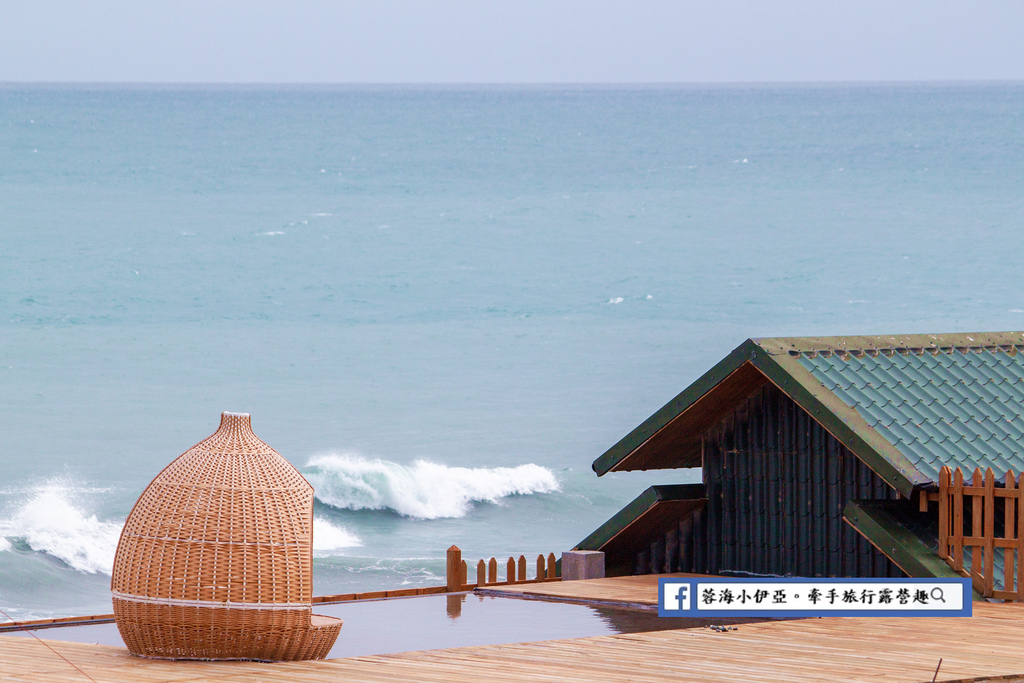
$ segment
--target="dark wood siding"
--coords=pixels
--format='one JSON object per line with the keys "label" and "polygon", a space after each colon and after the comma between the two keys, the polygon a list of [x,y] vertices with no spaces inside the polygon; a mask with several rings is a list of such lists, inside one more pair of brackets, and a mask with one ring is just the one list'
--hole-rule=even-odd
{"label": "dark wood siding", "polygon": [[765,385],[704,434],[703,476],[708,502],[700,514],[666,531],[665,537],[637,557],[635,572],[683,571],[714,574],[740,572],[769,575],[859,577],[903,577],[903,572],[841,519],[844,507],[849,499],[896,499],[898,494],[774,385]]}

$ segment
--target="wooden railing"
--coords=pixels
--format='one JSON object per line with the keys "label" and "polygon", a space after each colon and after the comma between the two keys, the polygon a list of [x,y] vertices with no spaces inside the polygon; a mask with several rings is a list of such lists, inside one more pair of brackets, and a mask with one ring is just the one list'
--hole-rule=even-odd
{"label": "wooden railing", "polygon": [[510,556],[505,564],[505,581],[498,581],[498,560],[493,556],[486,562],[482,559],[476,564],[476,583],[468,583],[468,563],[462,559],[460,549],[453,545],[447,551],[446,587],[449,592],[465,591],[484,587],[560,580],[557,568],[555,555],[551,553],[546,557],[538,555],[536,561],[536,571],[533,579],[527,579],[527,559],[521,554],[517,560]]}
{"label": "wooden railing", "polygon": [[[984,596],[1007,600],[1024,601],[1024,515],[1022,511],[1023,474],[1015,476],[1012,470],[1007,472],[998,486],[992,468],[983,473],[975,468],[972,481],[966,484],[960,468],[953,471],[944,466],[940,472],[938,500],[939,504],[939,536],[938,553],[954,571],[972,579],[973,587]],[[969,553],[965,558],[965,548]]]}

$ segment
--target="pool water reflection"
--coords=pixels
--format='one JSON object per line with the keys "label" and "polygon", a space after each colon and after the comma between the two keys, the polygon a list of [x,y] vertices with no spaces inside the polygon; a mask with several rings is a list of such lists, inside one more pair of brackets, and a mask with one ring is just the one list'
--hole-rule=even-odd
{"label": "pool water reflection", "polygon": [[[661,618],[653,611],[617,609],[559,602],[510,598],[462,593],[451,595],[439,595],[314,605],[314,613],[340,617],[345,622],[338,640],[328,656],[334,658],[392,653],[419,650],[571,638],[700,626],[691,619]],[[123,646],[115,624],[109,624],[42,629],[33,632],[40,638]],[[32,637],[27,632],[3,634],[14,637]]]}
{"label": "pool water reflection", "polygon": [[342,633],[330,654],[331,658],[406,651],[570,638],[677,628],[685,620],[661,618],[653,611],[622,610],[565,603],[468,594],[424,596],[412,598],[316,605],[314,612],[345,619]]}

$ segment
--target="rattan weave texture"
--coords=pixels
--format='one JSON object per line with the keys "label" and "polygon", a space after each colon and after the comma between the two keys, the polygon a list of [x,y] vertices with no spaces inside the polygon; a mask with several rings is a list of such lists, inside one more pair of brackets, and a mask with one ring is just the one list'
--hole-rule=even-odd
{"label": "rattan weave texture", "polygon": [[296,469],[252,432],[248,414],[222,413],[220,429],[169,464],[143,492],[126,521],[116,553],[111,584],[115,618],[129,651],[142,656],[211,659],[301,659],[325,657],[341,629],[341,621],[311,616],[313,489]]}

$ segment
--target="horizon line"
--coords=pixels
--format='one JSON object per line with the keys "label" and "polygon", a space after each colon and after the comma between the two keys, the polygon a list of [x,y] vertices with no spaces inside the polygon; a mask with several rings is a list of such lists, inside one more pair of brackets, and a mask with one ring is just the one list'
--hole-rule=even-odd
{"label": "horizon line", "polygon": [[70,80],[0,80],[0,87],[21,86],[74,86],[171,87],[191,86],[198,87],[399,87],[454,88],[476,87],[495,88],[508,87],[527,88],[531,87],[542,88],[558,87],[581,88],[593,87],[614,88],[658,88],[724,86],[807,86],[852,85],[870,86],[887,85],[921,85],[1024,84],[1024,79],[983,78],[979,79],[889,79],[881,80],[859,79],[825,80],[729,81],[505,81],[187,81],[183,80],[151,81],[112,80],[108,81]]}

